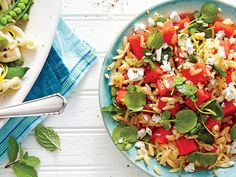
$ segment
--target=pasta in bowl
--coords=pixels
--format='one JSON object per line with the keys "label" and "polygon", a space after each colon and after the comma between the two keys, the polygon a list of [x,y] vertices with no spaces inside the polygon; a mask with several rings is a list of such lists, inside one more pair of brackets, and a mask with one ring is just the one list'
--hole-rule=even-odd
{"label": "pasta in bowl", "polygon": [[[229,17],[224,18],[224,9],[235,9],[220,2],[214,3],[208,2],[199,7],[198,1],[173,1],[152,9],[141,15],[128,27],[124,31],[116,43],[114,44],[115,48],[107,57],[104,64],[108,71],[102,71],[100,86],[100,102],[102,109],[104,121],[109,133],[118,149],[122,151],[140,168],[152,175],[164,174],[164,176],[173,176],[167,171],[174,172],[184,171],[188,173],[195,172],[197,176],[210,176],[210,171],[194,170],[198,168],[212,170],[216,173],[215,168],[225,168],[230,167],[234,170],[234,162],[232,158],[235,153],[235,134],[236,128],[234,122],[236,107],[235,48],[235,25]],[[192,11],[186,13],[185,7],[191,7]],[[221,176],[230,170],[222,170]],[[171,169],[161,167],[168,165]],[[122,47],[117,49],[117,45]],[[173,11],[169,11],[172,7]]]}

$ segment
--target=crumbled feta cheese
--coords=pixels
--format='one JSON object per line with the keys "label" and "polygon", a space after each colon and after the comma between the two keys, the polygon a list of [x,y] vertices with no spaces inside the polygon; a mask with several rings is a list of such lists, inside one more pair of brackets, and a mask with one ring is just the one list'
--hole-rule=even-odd
{"label": "crumbled feta cheese", "polygon": [[159,115],[155,114],[152,116],[152,121],[156,123],[159,123],[161,121],[161,117]]}
{"label": "crumbled feta cheese", "polygon": [[184,167],[185,172],[191,172],[191,173],[195,171],[195,168],[194,163],[189,163],[188,165]]}
{"label": "crumbled feta cheese", "polygon": [[148,20],[148,26],[154,26],[155,24],[155,22],[153,18],[149,17]]}
{"label": "crumbled feta cheese", "polygon": [[229,165],[232,166],[236,163],[233,161],[229,161]]}
{"label": "crumbled feta cheese", "polygon": [[134,31],[137,33],[143,33],[146,29],[146,25],[141,23],[137,23],[139,24],[135,24],[134,27]]}
{"label": "crumbled feta cheese", "polygon": [[172,71],[171,70],[171,66],[170,62],[166,61],[168,60],[163,60],[162,64],[163,63],[161,66],[160,66],[164,72]]}
{"label": "crumbled feta cheese", "polygon": [[215,59],[213,58],[209,58],[206,60],[206,64],[213,65],[215,63]]}
{"label": "crumbled feta cheese", "polygon": [[223,39],[225,36],[225,32],[221,30],[216,33],[216,38],[219,39]]}
{"label": "crumbled feta cheese", "polygon": [[231,145],[231,149],[230,153],[232,154],[236,154],[236,141],[235,139]]}
{"label": "crumbled feta cheese", "polygon": [[141,148],[145,148],[145,144],[143,142],[139,141],[135,143],[135,147],[140,149]]}
{"label": "crumbled feta cheese", "polygon": [[163,50],[164,49],[168,48],[168,44],[166,43],[165,42],[162,46]]}
{"label": "crumbled feta cheese", "polygon": [[225,49],[223,46],[221,46],[218,48],[217,55],[218,57],[222,59],[225,59],[226,58]]}
{"label": "crumbled feta cheese", "polygon": [[162,48],[159,49],[155,51],[156,57],[156,61],[161,61]]}
{"label": "crumbled feta cheese", "polygon": [[146,114],[144,114],[143,117],[145,121],[148,121],[149,120],[149,116]]}
{"label": "crumbled feta cheese", "polygon": [[228,18],[226,19],[222,22],[222,23],[226,25],[233,25],[234,24],[232,20]]}
{"label": "crumbled feta cheese", "polygon": [[146,133],[150,135],[152,135],[152,130],[150,128],[146,127]]}
{"label": "crumbled feta cheese", "polygon": [[163,58],[163,59],[167,61],[168,59],[168,55],[166,53]]}
{"label": "crumbled feta cheese", "polygon": [[229,41],[231,45],[232,44],[235,44],[236,42],[236,38],[231,37]]}
{"label": "crumbled feta cheese", "polygon": [[236,87],[235,89],[236,83],[234,82],[230,82],[232,83],[229,83],[227,88],[222,91],[222,94],[226,97],[224,98],[228,101],[231,101],[235,99],[236,99]]}
{"label": "crumbled feta cheese", "polygon": [[128,71],[127,75],[128,75],[129,80],[135,81],[139,81],[142,80],[142,79],[144,75],[144,69],[142,68],[129,68]]}
{"label": "crumbled feta cheese", "polygon": [[124,140],[125,139],[121,138],[118,140],[118,144],[122,144]]}
{"label": "crumbled feta cheese", "polygon": [[189,37],[186,41],[186,50],[189,55],[193,54],[194,52],[194,45],[193,45],[191,40]]}
{"label": "crumbled feta cheese", "polygon": [[225,104],[224,101],[221,105],[222,108],[225,108]]}
{"label": "crumbled feta cheese", "polygon": [[106,79],[110,79],[108,78],[110,77],[109,74],[106,73],[105,76]]}
{"label": "crumbled feta cheese", "polygon": [[175,11],[173,11],[170,15],[170,20],[174,22],[179,22],[181,19],[177,12]]}
{"label": "crumbled feta cheese", "polygon": [[145,137],[146,135],[146,130],[144,129],[142,129],[138,131],[138,139],[141,139]]}

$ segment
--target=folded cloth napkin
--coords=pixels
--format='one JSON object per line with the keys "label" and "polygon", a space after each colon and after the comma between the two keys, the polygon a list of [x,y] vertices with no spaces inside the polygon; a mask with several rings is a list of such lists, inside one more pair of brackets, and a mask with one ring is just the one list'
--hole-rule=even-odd
{"label": "folded cloth napkin", "polygon": [[[49,95],[58,92],[67,97],[71,92],[78,84],[79,82],[97,59],[93,49],[85,42],[80,40],[69,28],[62,18],[59,19],[58,29],[54,40],[53,45],[45,64],[40,74],[33,87],[26,98],[25,101]],[[23,141],[36,126],[47,117],[41,117],[37,117],[10,119],[0,130],[0,162],[4,161],[6,157],[7,145],[7,141],[9,136],[14,136],[19,142]]]}

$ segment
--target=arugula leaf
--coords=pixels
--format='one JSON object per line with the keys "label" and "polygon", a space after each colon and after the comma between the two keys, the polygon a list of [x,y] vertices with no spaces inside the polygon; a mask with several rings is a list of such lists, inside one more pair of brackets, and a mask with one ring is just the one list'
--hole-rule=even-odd
{"label": "arugula leaf", "polygon": [[222,108],[218,102],[217,101],[213,99],[214,100],[211,100],[203,104],[201,108],[202,111],[208,113],[212,115],[212,118],[217,119],[218,119],[218,120],[223,118],[224,117],[224,113]]}
{"label": "arugula leaf", "polygon": [[230,135],[232,140],[234,140],[236,137],[236,124],[234,124],[230,130]]}
{"label": "arugula leaf", "polygon": [[161,32],[157,29],[155,30],[149,34],[148,38],[147,39],[147,47],[151,49],[155,49],[157,50],[162,47],[163,43],[164,45],[164,40],[162,32]]}
{"label": "arugula leaf", "polygon": [[40,166],[41,162],[39,158],[34,156],[28,156],[22,159],[24,160],[22,160],[26,165],[36,168],[39,166]]}
{"label": "arugula leaf", "polygon": [[14,138],[10,136],[8,139],[8,151],[7,151],[9,162],[15,162],[17,158],[19,151],[19,146],[15,138]]}
{"label": "arugula leaf", "polygon": [[182,110],[176,113],[176,117],[175,122],[176,130],[180,133],[186,133],[193,129],[197,124],[197,116],[192,110],[186,109],[184,110]]}
{"label": "arugula leaf", "polygon": [[226,77],[226,73],[219,67],[214,64],[212,65],[214,69],[215,69],[217,73],[223,77]]}
{"label": "arugula leaf", "polygon": [[213,136],[207,133],[203,134],[199,134],[197,139],[205,143],[209,144],[213,144],[214,140]]}
{"label": "arugula leaf", "polygon": [[177,88],[179,92],[184,94],[185,96],[189,96],[192,101],[195,101],[196,99],[196,97],[194,96],[196,93],[198,89],[197,88],[197,87],[190,84],[185,84],[177,86]]}
{"label": "arugula leaf", "polygon": [[56,151],[56,150],[60,149],[61,142],[60,139],[59,135],[51,128],[49,128],[41,124],[40,124],[36,127],[35,132],[35,137],[38,143],[43,147],[48,150],[52,152],[52,151]]}
{"label": "arugula leaf", "polygon": [[188,155],[188,159],[191,163],[195,163],[193,162],[198,161],[201,165],[206,166],[210,166],[214,164],[215,163],[216,163],[218,157],[216,153],[206,153],[198,152],[194,152]]}
{"label": "arugula leaf", "polygon": [[216,4],[214,3],[208,2],[204,4],[201,9],[201,13],[202,17],[201,17],[205,22],[209,23],[213,23],[216,19],[218,15],[218,8]]}
{"label": "arugula leaf", "polygon": [[139,86],[134,86],[130,85],[127,87],[128,91],[124,98],[124,101],[128,109],[134,111],[140,111],[144,108],[143,107],[146,103],[146,97],[144,93],[142,92],[142,88]]}
{"label": "arugula leaf", "polygon": [[134,145],[134,144],[137,140],[137,136],[138,132],[137,127],[133,126],[118,125],[114,130],[112,136],[112,138],[119,150],[127,151],[131,149]]}
{"label": "arugula leaf", "polygon": [[38,177],[36,170],[34,168],[23,163],[17,162],[19,163],[14,164],[13,166],[13,170],[16,176],[19,177]]}
{"label": "arugula leaf", "polygon": [[173,87],[176,88],[178,86],[182,85],[186,80],[186,78],[184,77],[178,77],[174,79]]}
{"label": "arugula leaf", "polygon": [[168,20],[164,17],[161,16],[157,18],[156,21],[156,22],[160,22],[164,23]]}
{"label": "arugula leaf", "polygon": [[198,60],[196,56],[197,55],[192,54],[190,55],[189,56],[189,61],[192,63],[197,63],[198,61]]}

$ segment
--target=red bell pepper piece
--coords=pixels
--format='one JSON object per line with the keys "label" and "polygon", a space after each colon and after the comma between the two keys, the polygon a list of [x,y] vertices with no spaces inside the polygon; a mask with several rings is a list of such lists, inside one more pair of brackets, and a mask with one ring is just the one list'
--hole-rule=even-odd
{"label": "red bell pepper piece", "polygon": [[146,41],[148,34],[149,33],[145,33],[141,34],[136,34],[129,37],[128,36],[128,40],[130,43],[131,50],[133,54],[138,58],[136,59],[142,59],[143,55],[143,49],[140,44],[141,42],[141,35],[145,36],[144,37],[145,42]]}
{"label": "red bell pepper piece", "polygon": [[182,137],[176,140],[176,145],[179,151],[180,156],[181,155],[185,155],[195,151],[197,151],[198,147],[195,141],[196,140],[190,139],[188,139],[184,137]]}
{"label": "red bell pepper piece", "polygon": [[174,104],[175,107],[169,110],[172,115],[176,115],[176,113],[183,109],[183,104],[177,103]]}
{"label": "red bell pepper piece", "polygon": [[171,130],[166,130],[162,127],[157,127],[159,128],[155,128],[154,127],[153,132],[150,138],[152,141],[155,141],[161,144],[166,144],[168,141],[166,137],[166,135],[170,135],[172,134],[172,130],[170,129]]}
{"label": "red bell pepper piece", "polygon": [[222,122],[220,120],[216,120],[210,117],[209,117],[205,123],[205,125],[209,130],[213,130],[211,129],[216,125],[218,125],[220,129]]}
{"label": "red bell pepper piece", "polygon": [[180,19],[182,20],[174,24],[174,25],[179,27],[178,31],[179,30],[181,30],[185,28],[185,24],[189,23],[191,21],[189,17],[185,17],[187,18]]}
{"label": "red bell pepper piece", "polygon": [[224,47],[225,51],[225,54],[228,59],[229,53],[230,55],[231,45],[229,39],[225,39],[220,41],[220,45]]}
{"label": "red bell pepper piece", "polygon": [[127,90],[118,90],[117,92],[116,101],[121,105],[125,105],[124,102],[124,98],[127,92]]}
{"label": "red bell pepper piece", "polygon": [[[144,105],[144,109],[143,107],[144,110],[148,110],[152,111],[152,108],[148,105]],[[143,112],[143,113],[148,115],[152,115],[154,113],[148,112]]]}
{"label": "red bell pepper piece", "polygon": [[185,60],[186,59],[181,56],[180,55],[181,52],[180,47],[177,47],[175,50],[175,54],[176,58],[174,60],[176,68],[177,67],[181,65]]}
{"label": "red bell pepper piece", "polygon": [[223,108],[224,114],[224,116],[229,116],[235,113],[236,113],[236,102],[235,104],[232,100],[231,102],[223,102],[225,103],[225,107]]}
{"label": "red bell pepper piece", "polygon": [[199,83],[205,83],[210,79],[207,76],[206,71],[206,67],[204,63],[196,63],[194,66],[195,71],[197,69],[202,69],[202,71],[200,73],[193,76],[191,75],[190,70],[191,69],[184,69],[182,70],[182,74],[185,78],[186,76],[186,79],[192,81],[194,85],[197,85]]}
{"label": "red bell pepper piece", "polygon": [[226,82],[228,85],[231,81],[232,83],[232,77],[233,69],[231,68],[227,70],[226,73],[227,74],[226,77]]}
{"label": "red bell pepper piece", "polygon": [[[196,101],[196,105],[199,106],[200,106],[210,98],[210,93],[207,91],[202,89],[198,89],[197,93],[195,94],[198,96],[198,100]],[[193,110],[196,111],[197,109],[193,101],[188,97],[186,97],[186,99],[185,104]]]}
{"label": "red bell pepper piece", "polygon": [[226,37],[229,37],[227,38],[231,37],[234,32],[234,31],[236,28],[232,25],[227,25],[219,21],[216,21],[213,27],[215,33],[216,33],[222,30],[223,31],[225,32]]}
{"label": "red bell pepper piece", "polygon": [[163,72],[159,65],[155,64],[156,68],[154,71],[151,67],[145,72],[144,81],[144,83],[156,83],[159,78],[159,76],[163,74]]}
{"label": "red bell pepper piece", "polygon": [[165,43],[167,43],[169,45],[174,44],[176,41],[174,39],[176,36],[176,32],[174,28],[173,22],[172,21],[168,21],[164,23],[164,27],[160,29],[158,29],[162,32]]}

